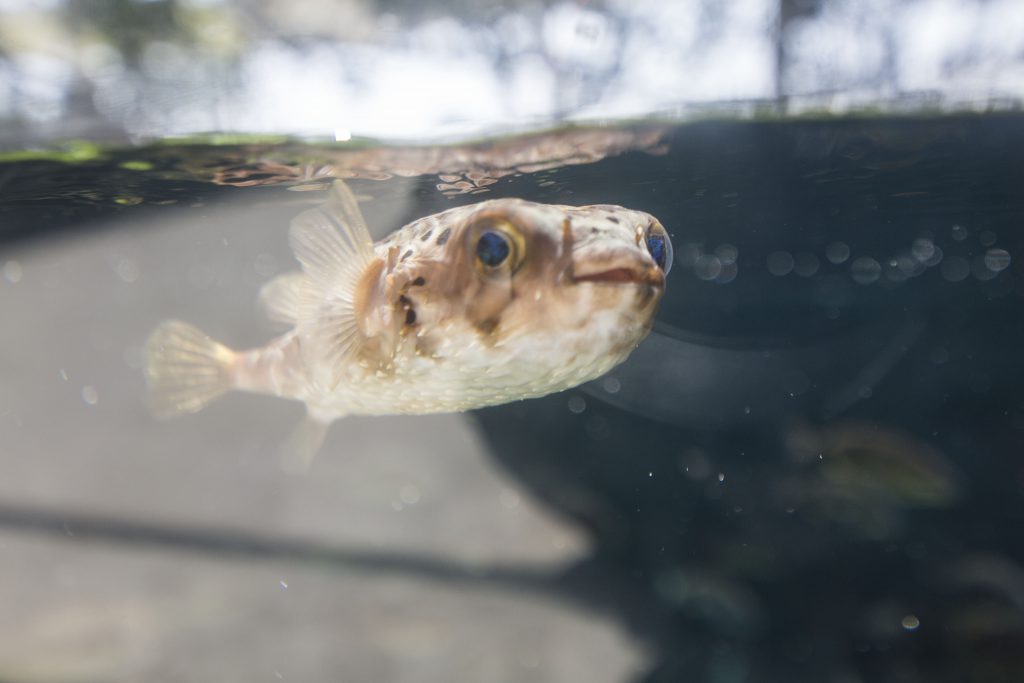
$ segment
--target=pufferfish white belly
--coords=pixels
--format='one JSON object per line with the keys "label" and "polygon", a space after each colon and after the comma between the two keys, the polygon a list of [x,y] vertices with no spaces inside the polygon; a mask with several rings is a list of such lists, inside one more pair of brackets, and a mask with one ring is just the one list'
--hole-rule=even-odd
{"label": "pufferfish white belly", "polygon": [[671,241],[664,227],[650,214],[613,205],[571,206],[541,204],[518,199],[496,199],[456,208],[412,222],[374,244],[352,192],[338,180],[323,205],[300,214],[291,224],[290,243],[302,269],[276,277],[262,289],[260,299],[269,317],[292,328],[261,348],[234,352],[185,322],[165,321],[153,332],[146,346],[146,372],[150,410],[159,418],[197,411],[228,390],[253,391],[305,402],[309,418],[291,445],[310,454],[317,450],[331,420],[348,415],[420,414],[461,411],[549,394],[595,379],[625,360],[650,330],[672,261]]}

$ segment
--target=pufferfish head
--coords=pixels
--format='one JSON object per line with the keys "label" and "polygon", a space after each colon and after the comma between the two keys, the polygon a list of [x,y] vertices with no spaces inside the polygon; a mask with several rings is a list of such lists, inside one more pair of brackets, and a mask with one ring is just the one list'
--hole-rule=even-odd
{"label": "pufferfish head", "polygon": [[[670,236],[657,219],[646,213],[611,205],[576,207],[540,204],[518,199],[498,199],[454,210],[439,216],[451,229],[438,253],[424,253],[409,263],[410,277],[429,284],[408,292],[418,334],[424,338],[441,329],[448,335],[462,332],[475,338],[461,344],[499,348],[525,356],[549,357],[560,363],[580,361],[594,365],[596,372],[622,360],[648,332],[665,288],[665,278],[673,262]],[[537,360],[538,371],[543,371],[543,362]]]}

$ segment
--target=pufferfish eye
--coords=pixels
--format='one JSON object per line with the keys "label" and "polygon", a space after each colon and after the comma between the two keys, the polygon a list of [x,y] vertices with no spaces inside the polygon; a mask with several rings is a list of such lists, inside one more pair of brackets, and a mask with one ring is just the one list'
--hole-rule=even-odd
{"label": "pufferfish eye", "polygon": [[489,230],[481,233],[476,246],[476,254],[481,264],[488,268],[496,268],[502,265],[509,257],[511,253],[511,246],[508,238],[499,232]]}
{"label": "pufferfish eye", "polygon": [[660,269],[667,275],[671,269],[673,261],[673,250],[670,238],[664,228],[659,224],[655,223],[649,227],[645,235],[644,240],[647,249],[650,254]]}

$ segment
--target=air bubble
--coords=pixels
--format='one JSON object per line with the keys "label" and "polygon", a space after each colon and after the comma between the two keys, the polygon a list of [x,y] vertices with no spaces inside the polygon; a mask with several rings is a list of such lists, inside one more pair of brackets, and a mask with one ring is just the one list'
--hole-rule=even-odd
{"label": "air bubble", "polygon": [[967,230],[963,227],[959,225],[953,225],[951,229],[952,237],[955,241],[962,241],[966,239],[968,235]]}
{"label": "air bubble", "polygon": [[994,245],[997,240],[997,234],[990,230],[985,230],[980,233],[979,238],[981,245],[988,247]]}
{"label": "air bubble", "polygon": [[573,396],[568,399],[567,406],[571,413],[578,414],[584,412],[586,408],[586,401],[580,396]]}

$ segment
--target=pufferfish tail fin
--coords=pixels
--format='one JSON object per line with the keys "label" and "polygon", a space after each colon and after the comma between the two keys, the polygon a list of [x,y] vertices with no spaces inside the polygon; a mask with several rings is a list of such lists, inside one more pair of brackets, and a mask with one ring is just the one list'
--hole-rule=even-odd
{"label": "pufferfish tail fin", "polygon": [[169,320],[160,324],[148,339],[145,349],[145,373],[147,384],[147,402],[150,410],[155,417],[163,419],[198,411],[222,394],[234,386],[234,372],[236,353],[225,346],[213,340],[196,327],[177,320]]}

